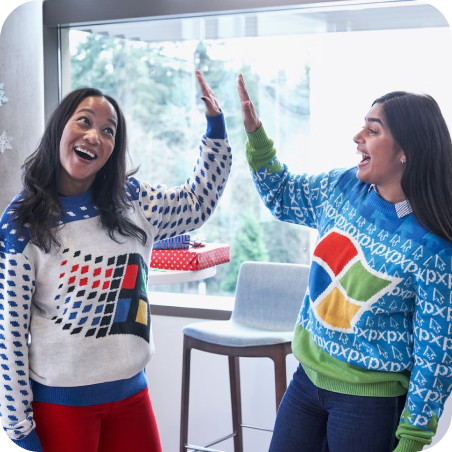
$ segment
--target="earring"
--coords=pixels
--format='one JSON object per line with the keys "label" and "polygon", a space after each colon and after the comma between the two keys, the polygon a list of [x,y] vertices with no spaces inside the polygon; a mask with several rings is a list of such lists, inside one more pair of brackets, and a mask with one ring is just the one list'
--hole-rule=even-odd
{"label": "earring", "polygon": [[402,165],[405,164],[405,160],[401,160]]}

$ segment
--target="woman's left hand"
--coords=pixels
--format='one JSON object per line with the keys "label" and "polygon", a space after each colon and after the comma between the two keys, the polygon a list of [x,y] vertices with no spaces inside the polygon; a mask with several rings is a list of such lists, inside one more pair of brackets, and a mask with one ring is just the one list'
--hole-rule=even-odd
{"label": "woman's left hand", "polygon": [[204,101],[206,108],[206,116],[216,116],[220,114],[221,110],[218,102],[213,92],[208,84],[205,80],[200,71],[196,71],[196,76],[202,92],[202,97],[200,98]]}

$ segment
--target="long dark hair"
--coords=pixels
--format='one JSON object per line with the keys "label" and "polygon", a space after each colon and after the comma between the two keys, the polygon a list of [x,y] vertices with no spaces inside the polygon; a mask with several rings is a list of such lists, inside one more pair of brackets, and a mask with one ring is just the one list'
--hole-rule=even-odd
{"label": "long dark hair", "polygon": [[441,238],[452,241],[452,144],[450,134],[437,102],[430,95],[420,95],[401,91],[397,91],[385,95],[375,100],[373,104],[380,103],[382,107],[383,116],[394,139],[404,151],[406,158],[405,168],[401,181],[402,188],[410,203],[415,217],[423,226]]}
{"label": "long dark hair", "polygon": [[145,245],[147,238],[146,233],[127,218],[124,212],[132,206],[127,200],[125,190],[127,177],[137,173],[137,168],[127,173],[126,169],[127,145],[127,138],[125,118],[117,102],[109,96],[94,88],[83,88],[72,91],[64,98],[52,114],[37,149],[23,164],[23,186],[22,197],[12,208],[18,232],[23,236],[26,226],[32,243],[47,253],[54,247],[59,247],[58,230],[56,226],[61,218],[64,218],[62,207],[58,198],[58,188],[60,173],[60,141],[65,126],[79,104],[88,97],[103,97],[112,105],[116,112],[118,121],[115,137],[115,144],[112,154],[105,164],[98,172],[92,186],[93,201],[98,210],[102,226],[107,229],[111,238],[119,243],[115,235],[115,230],[124,236],[134,236]]}

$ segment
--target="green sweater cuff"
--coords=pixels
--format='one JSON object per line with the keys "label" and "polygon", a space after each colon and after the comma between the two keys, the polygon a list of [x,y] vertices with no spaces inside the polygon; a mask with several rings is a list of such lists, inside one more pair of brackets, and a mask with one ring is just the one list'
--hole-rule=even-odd
{"label": "green sweater cuff", "polygon": [[396,452],[417,452],[422,451],[423,447],[426,445],[425,442],[422,442],[402,437],[399,442],[397,448],[393,451]]}
{"label": "green sweater cuff", "polygon": [[274,147],[274,142],[267,135],[262,124],[261,124],[260,128],[252,134],[247,132],[248,140],[246,143],[246,157],[251,170],[255,172],[263,168],[267,168],[271,173],[280,171],[283,169],[278,165],[269,165],[269,162],[276,156],[276,150]]}

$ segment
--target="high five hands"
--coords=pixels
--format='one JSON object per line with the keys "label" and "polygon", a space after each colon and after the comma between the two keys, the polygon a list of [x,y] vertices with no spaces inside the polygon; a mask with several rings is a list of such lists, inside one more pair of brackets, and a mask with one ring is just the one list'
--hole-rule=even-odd
{"label": "high five hands", "polygon": [[196,76],[202,92],[202,97],[200,98],[204,101],[206,109],[206,116],[216,116],[221,113],[221,109],[217,100],[212,90],[208,84],[205,80],[200,71],[196,71]]}
{"label": "high five hands", "polygon": [[244,80],[242,74],[239,74],[238,81],[238,92],[241,102],[242,115],[243,117],[245,130],[249,133],[253,133],[260,128],[261,124],[253,104],[246,89]]}
{"label": "high five hands", "polygon": [[[238,92],[241,102],[241,107],[245,130],[250,133],[253,133],[260,128],[261,124],[253,104],[246,89],[242,74],[240,74],[238,78]],[[212,90],[202,75],[200,71],[196,71],[196,76],[202,92],[202,98],[206,107],[206,116],[216,116],[220,114],[221,110],[218,102]]]}

